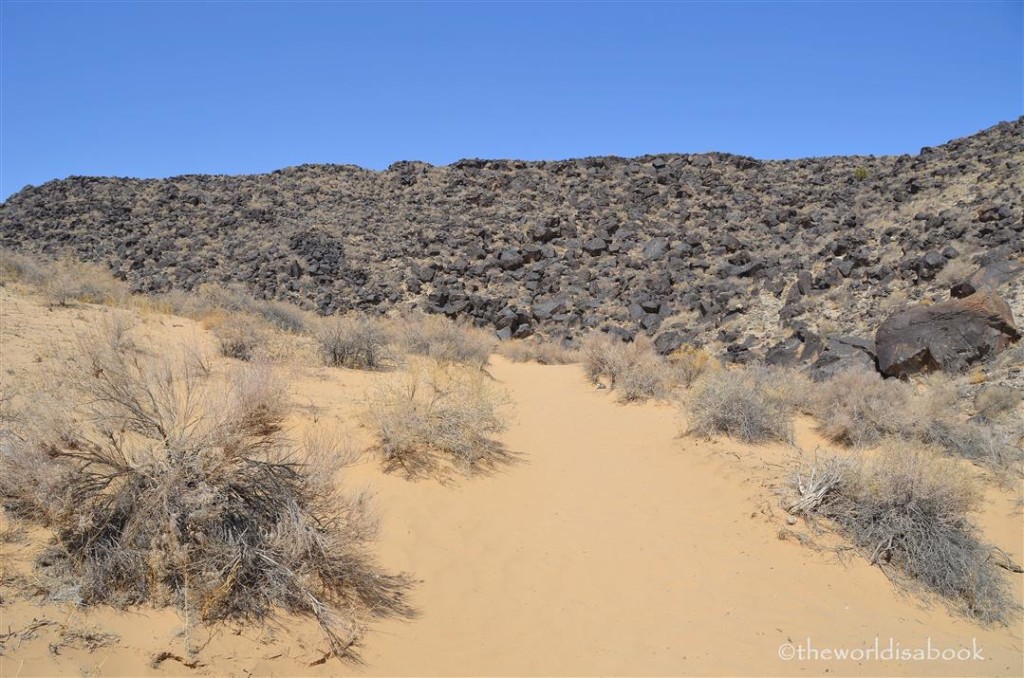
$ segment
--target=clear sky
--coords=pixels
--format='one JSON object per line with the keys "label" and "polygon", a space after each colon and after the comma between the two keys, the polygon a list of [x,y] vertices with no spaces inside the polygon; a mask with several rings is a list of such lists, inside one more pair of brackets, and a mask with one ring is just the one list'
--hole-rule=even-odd
{"label": "clear sky", "polygon": [[2,2],[2,168],[0,200],[24,186],[74,174],[156,177],[187,173],[250,173],[310,162],[349,163],[379,169],[404,158],[444,164],[466,157],[541,159],[717,150],[770,159],[818,155],[911,153],[1024,114],[1023,2],[918,2],[406,3],[278,2]]}

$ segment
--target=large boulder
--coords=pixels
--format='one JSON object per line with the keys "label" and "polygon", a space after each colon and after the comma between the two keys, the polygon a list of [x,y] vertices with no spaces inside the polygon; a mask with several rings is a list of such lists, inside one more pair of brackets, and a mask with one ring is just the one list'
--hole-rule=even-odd
{"label": "large boulder", "polygon": [[877,360],[875,353],[876,348],[871,340],[853,336],[836,336],[827,338],[810,370],[810,376],[815,381],[825,381],[840,373],[855,369],[871,371],[875,369]]}
{"label": "large boulder", "polygon": [[1002,259],[981,267],[968,278],[953,285],[950,291],[951,297],[966,298],[978,290],[986,287],[993,290],[997,290],[1002,286],[1024,276],[1024,263],[1010,259]]}
{"label": "large boulder", "polygon": [[968,296],[928,306],[922,305],[911,307],[892,316],[879,327],[876,336],[876,345],[878,368],[884,376],[902,377],[921,372],[940,370],[951,372],[962,372],[971,364],[997,354],[1021,337],[1007,303],[991,290],[984,288]]}

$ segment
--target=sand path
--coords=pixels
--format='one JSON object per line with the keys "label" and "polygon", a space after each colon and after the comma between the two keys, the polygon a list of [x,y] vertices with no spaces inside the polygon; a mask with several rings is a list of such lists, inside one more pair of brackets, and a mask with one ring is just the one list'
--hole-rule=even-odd
{"label": "sand path", "polygon": [[[502,439],[522,460],[492,475],[443,483],[384,474],[369,457],[346,472],[345,486],[368,485],[376,494],[384,529],[375,550],[386,569],[408,571],[422,581],[411,594],[419,619],[376,623],[362,650],[366,666],[308,665],[321,643],[314,624],[288,622],[271,636],[256,629],[199,631],[190,639],[175,611],[142,609],[123,613],[104,608],[82,611],[14,599],[0,606],[0,633],[24,628],[36,619],[113,631],[119,642],[92,651],[63,646],[58,656],[48,650],[47,626],[33,638],[10,640],[0,663],[0,675],[280,675],[822,675],[1023,675],[1021,627],[986,629],[949,614],[940,603],[926,608],[919,598],[899,595],[881,572],[855,557],[840,565],[833,556],[776,537],[786,523],[772,490],[795,451],[785,446],[749,447],[727,441],[711,442],[678,435],[683,424],[676,409],[667,405],[624,406],[586,382],[579,367],[513,364],[496,357],[489,371],[513,398],[513,423]],[[4,368],[13,374],[36,361],[38,340],[93,321],[93,309],[51,312],[2,292]],[[296,404],[295,433],[313,418],[348,421],[375,375],[339,370],[298,370],[292,375]],[[783,643],[852,649],[873,646],[876,636],[885,648],[891,639],[902,647],[981,648],[983,661],[781,661],[777,655]],[[1020,563],[1024,558],[1021,516],[1012,493],[991,489],[982,522],[988,537]],[[192,321],[155,316],[146,318],[141,331],[156,337],[201,334]],[[154,669],[149,662],[162,650],[186,657],[185,642],[202,646],[195,670],[170,659]],[[807,451],[819,442],[806,421],[798,424],[798,444]],[[24,545],[7,545],[4,554],[16,559]],[[1013,575],[1017,596],[1021,597],[1021,575]]]}
{"label": "sand path", "polygon": [[[681,422],[677,409],[664,405],[625,406],[585,382],[580,368],[511,364],[496,357],[491,372],[514,396],[517,421],[505,438],[509,448],[524,455],[523,462],[492,477],[464,481],[454,488],[384,476],[375,483],[387,526],[381,542],[382,560],[424,579],[414,598],[423,615],[416,623],[383,623],[369,640],[366,655],[371,673],[386,675],[735,675],[819,673],[944,674],[1021,673],[1020,632],[986,631],[950,617],[940,605],[925,611],[915,598],[898,598],[884,575],[855,558],[844,564],[776,536],[784,522],[766,478],[792,450],[715,443],[679,437]],[[876,636],[913,648],[931,641],[944,647],[970,646],[975,637],[985,648],[987,661],[978,663],[920,662],[784,662],[777,655],[784,642],[855,648],[872,645]]]}

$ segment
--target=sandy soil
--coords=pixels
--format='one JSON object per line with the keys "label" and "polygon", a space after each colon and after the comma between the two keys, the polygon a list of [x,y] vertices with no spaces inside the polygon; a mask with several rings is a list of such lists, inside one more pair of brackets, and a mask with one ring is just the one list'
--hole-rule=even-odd
{"label": "sandy soil", "polygon": [[[749,447],[727,440],[707,441],[681,435],[686,422],[670,405],[622,406],[608,392],[589,385],[578,367],[513,364],[495,356],[488,371],[513,400],[513,424],[501,439],[520,461],[487,477],[413,480],[383,473],[369,454],[345,473],[345,486],[372,488],[384,527],[376,551],[386,568],[410,572],[420,581],[412,595],[418,619],[376,623],[363,648],[364,667],[334,661],[310,666],[323,652],[319,633],[309,621],[287,619],[267,628],[221,626],[190,630],[184,619],[171,610],[85,610],[19,597],[9,585],[0,589],[0,676],[82,675],[277,675],[744,675],[1022,675],[1022,627],[985,628],[950,614],[942,604],[898,592],[881,571],[853,555],[843,559],[779,537],[780,530],[807,531],[806,525],[788,526],[774,491],[795,456],[812,453],[820,443],[810,421],[798,421],[798,446]],[[49,310],[30,298],[0,288],[2,375],[9,382],[62,355],[77,329],[95,322],[110,310],[96,307]],[[289,426],[295,436],[315,420],[348,429],[359,447],[369,442],[352,418],[375,375],[294,365],[290,368],[296,412]],[[1016,493],[989,486],[985,513],[978,518],[991,541],[1022,562],[1022,519]],[[907,650],[978,649],[983,659],[885,661],[826,658],[822,650],[872,648],[877,640],[882,651],[892,645]],[[146,313],[136,333],[158,343],[183,339],[210,342],[200,327],[191,321]],[[46,536],[39,530],[3,542],[0,578],[30,571],[31,555]],[[783,660],[779,654],[810,647],[819,658]],[[1021,575],[1013,575],[1018,598],[1022,596]]]}

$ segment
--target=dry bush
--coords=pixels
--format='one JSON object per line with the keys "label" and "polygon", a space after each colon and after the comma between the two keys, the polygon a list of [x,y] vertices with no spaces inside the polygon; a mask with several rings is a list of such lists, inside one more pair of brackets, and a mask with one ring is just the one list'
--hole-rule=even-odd
{"label": "dry bush", "polygon": [[627,402],[644,401],[651,398],[664,398],[669,396],[676,383],[675,375],[669,364],[654,352],[649,343],[644,339],[626,343],[604,334],[590,336],[584,341],[581,353],[583,368],[588,378],[596,383],[605,378],[609,387],[617,391],[620,400]]}
{"label": "dry bush", "polygon": [[23,282],[37,288],[52,306],[65,306],[73,302],[105,304],[124,304],[130,294],[127,284],[115,278],[105,266],[80,261],[67,257],[53,261],[18,253],[3,252],[3,278]]}
{"label": "dry bush", "polygon": [[1020,477],[1024,460],[1024,452],[1010,442],[1010,432],[991,425],[982,425],[972,422],[963,422],[953,416],[943,418],[937,418],[923,421],[916,438],[924,443],[937,445],[949,454],[969,460],[996,472],[997,478],[1007,481],[1012,478]]}
{"label": "dry bush", "polygon": [[885,380],[878,374],[863,370],[853,369],[835,375],[831,380],[818,384],[811,408],[819,424],[819,430],[827,438],[833,442],[852,447],[870,447],[876,445],[884,438],[891,435],[904,435],[912,425],[910,411],[913,389],[908,384],[894,380]]}
{"label": "dry bush", "polygon": [[289,408],[289,398],[286,386],[271,366],[265,363],[251,363],[232,372],[229,387],[227,403],[230,420],[237,422],[247,430],[263,435],[268,435],[279,431]]}
{"label": "dry bush", "polygon": [[830,381],[817,384],[818,391],[811,402],[811,410],[819,422],[819,430],[831,441],[850,447],[873,447],[889,436],[938,446],[951,455],[964,458],[993,470],[1002,478],[1021,473],[1024,453],[1009,442],[1009,433],[993,425],[985,426],[965,421],[958,409],[959,396],[954,383],[948,376],[936,373],[923,378],[919,387],[895,380],[884,380],[876,374],[856,369],[838,374]]}
{"label": "dry bush", "polygon": [[43,292],[54,305],[66,305],[72,301],[91,303],[114,304],[123,304],[129,295],[128,286],[122,281],[116,279],[105,266],[68,259],[62,259],[55,263],[47,280],[43,286]]}
{"label": "dry bush", "polygon": [[51,263],[46,262],[37,257],[26,253],[0,249],[0,282],[17,282],[37,287],[44,283],[50,272]]}
{"label": "dry bush", "polygon": [[811,415],[819,384],[813,381],[807,373],[798,369],[783,367],[766,367],[760,369],[760,379],[769,398],[782,403],[792,410]]}
{"label": "dry bush", "polygon": [[74,469],[60,459],[54,458],[50,451],[76,443],[76,428],[67,391],[58,379],[47,379],[31,387],[30,396],[17,410],[10,411],[0,424],[0,494],[4,508],[12,516],[37,520],[46,523],[67,512],[74,501],[68,489]]}
{"label": "dry bush", "polygon": [[190,292],[171,290],[154,298],[152,304],[164,312],[200,319],[221,315],[242,314],[263,319],[270,327],[288,332],[301,333],[308,331],[315,321],[316,316],[296,305],[285,301],[257,299],[241,285],[233,284],[203,283]]}
{"label": "dry bush", "polygon": [[535,362],[547,365],[561,365],[579,362],[580,358],[579,352],[556,342],[531,337],[526,339],[519,340],[515,339],[501,342],[498,346],[498,350],[501,355],[514,362]]}
{"label": "dry bush", "polygon": [[1024,340],[1020,340],[1011,346],[998,355],[995,362],[995,367],[1000,370],[1007,370],[1013,367],[1018,368],[1024,367]]}
{"label": "dry bush", "polygon": [[939,457],[931,449],[896,439],[887,439],[878,457],[855,462],[828,458],[807,472],[799,473],[794,482],[801,497],[789,508],[791,512],[828,518],[872,564],[878,565],[902,583],[917,583],[940,595],[963,612],[983,622],[1007,623],[1018,611],[1011,589],[998,570],[999,551],[981,540],[980,532],[970,519],[970,513],[976,510],[982,497],[976,485],[955,461]]}
{"label": "dry bush", "polygon": [[457,322],[440,315],[410,314],[393,321],[393,327],[399,347],[408,354],[428,357],[442,363],[455,364],[462,364],[480,369],[486,367],[495,348],[496,338],[490,333],[463,322]]}
{"label": "dry bush", "polygon": [[225,285],[218,283],[203,283],[195,288],[190,294],[185,295],[183,300],[184,304],[180,310],[180,314],[197,317],[215,312],[238,313],[246,313],[255,315],[255,298],[241,286],[236,284],[230,285]]}
{"label": "dry bush", "polygon": [[509,455],[493,436],[507,428],[505,409],[508,398],[496,389],[483,371],[417,359],[410,363],[407,370],[378,383],[370,395],[362,420],[379,440],[379,448],[388,469],[400,468],[413,476],[432,471],[437,467],[437,455],[443,455],[462,472],[480,471],[509,460]]}
{"label": "dry bush", "polygon": [[784,442],[792,440],[793,416],[791,409],[769,386],[770,381],[765,370],[750,368],[714,371],[706,373],[696,381],[685,399],[689,417],[689,429],[691,433],[708,437],[724,434],[749,443],[761,443],[775,440]]}
{"label": "dry bush", "polygon": [[314,325],[318,316],[289,302],[274,300],[256,301],[256,312],[269,323],[277,329],[293,333],[305,333]]}
{"label": "dry bush", "polygon": [[[408,578],[382,573],[366,550],[376,524],[367,513],[366,497],[347,498],[338,494],[330,460],[337,450],[329,446],[305,451],[312,464],[301,464],[301,451],[273,432],[282,415],[279,388],[258,368],[235,380],[226,396],[190,360],[148,359],[139,353],[87,336],[81,343],[82,354],[66,375],[75,413],[72,433],[24,430],[1,448],[4,469],[25,469],[22,477],[50,477],[54,496],[71,498],[58,511],[22,512],[46,520],[57,536],[37,562],[55,596],[72,597],[83,603],[172,605],[186,611],[189,620],[265,619],[280,611],[310,615],[318,621],[334,656],[355,658],[354,648],[369,617],[411,613],[404,601]],[[23,506],[51,501],[11,481],[5,472],[2,488],[5,504]]]}
{"label": "dry bush", "polygon": [[722,368],[720,362],[711,355],[706,349],[687,345],[683,345],[668,355],[667,359],[681,384],[688,388],[702,375],[706,372]]}
{"label": "dry bush", "polygon": [[625,343],[617,340],[605,334],[596,334],[586,337],[581,348],[582,365],[587,378],[591,381],[596,383],[605,378],[612,382],[624,363]]}
{"label": "dry bush", "polygon": [[947,289],[955,284],[966,280],[978,269],[977,265],[971,263],[971,257],[962,255],[955,259],[948,261],[942,269],[935,275],[935,282],[937,285]]}
{"label": "dry bush", "polygon": [[1024,390],[1012,388],[1008,386],[988,385],[979,390],[975,396],[974,401],[975,410],[980,414],[991,419],[997,419],[1009,415],[1015,411],[1024,400]]}
{"label": "dry bush", "polygon": [[391,348],[393,339],[387,327],[381,320],[360,315],[330,317],[320,322],[316,332],[316,338],[322,359],[327,366],[356,369],[373,370],[391,366],[394,360]]}
{"label": "dry bush", "polygon": [[243,313],[233,312],[213,312],[204,319],[203,324],[212,331],[217,341],[221,355],[248,362],[258,356],[263,348],[267,345],[269,332],[264,321],[254,316]]}

